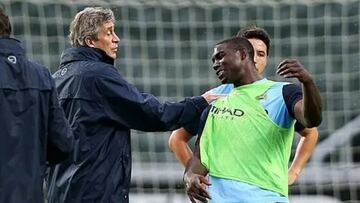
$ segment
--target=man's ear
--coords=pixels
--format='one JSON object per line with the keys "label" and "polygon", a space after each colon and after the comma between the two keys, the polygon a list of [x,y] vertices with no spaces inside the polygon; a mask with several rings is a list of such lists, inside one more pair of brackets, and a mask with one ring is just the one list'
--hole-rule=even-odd
{"label": "man's ear", "polygon": [[85,42],[88,47],[90,47],[94,48],[95,47],[94,40],[90,38],[86,38],[85,41]]}
{"label": "man's ear", "polygon": [[248,55],[245,48],[241,48],[238,50],[240,54],[241,60],[245,60],[248,56]]}

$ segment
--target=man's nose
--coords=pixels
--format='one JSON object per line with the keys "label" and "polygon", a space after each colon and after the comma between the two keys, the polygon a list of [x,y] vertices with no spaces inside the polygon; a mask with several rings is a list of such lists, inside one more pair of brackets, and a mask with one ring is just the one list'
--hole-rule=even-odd
{"label": "man's nose", "polygon": [[114,40],[113,38],[114,43],[119,43],[120,42],[120,38],[115,34],[114,35]]}
{"label": "man's nose", "polygon": [[217,63],[214,63],[212,67],[215,71],[221,66]]}
{"label": "man's nose", "polygon": [[257,62],[257,58],[259,57],[255,56],[254,57],[254,62],[256,65]]}

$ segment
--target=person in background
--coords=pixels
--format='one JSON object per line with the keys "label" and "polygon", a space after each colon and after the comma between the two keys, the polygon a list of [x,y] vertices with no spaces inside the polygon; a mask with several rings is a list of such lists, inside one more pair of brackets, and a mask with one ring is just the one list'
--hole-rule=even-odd
{"label": "person in background", "polygon": [[47,68],[26,58],[25,52],[19,40],[10,37],[11,33],[11,26],[9,18],[6,14],[4,9],[0,8],[0,113],[0,127],[1,131],[0,136],[1,140],[0,145],[0,202],[13,203],[18,203],[22,202],[31,203],[35,203],[44,202],[43,185],[47,164],[53,165],[63,160],[71,154],[75,140],[72,133],[63,111],[59,105],[55,83]]}

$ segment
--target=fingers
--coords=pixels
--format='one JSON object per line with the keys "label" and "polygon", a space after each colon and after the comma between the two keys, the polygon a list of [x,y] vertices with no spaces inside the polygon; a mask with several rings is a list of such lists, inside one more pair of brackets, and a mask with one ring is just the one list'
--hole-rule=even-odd
{"label": "fingers", "polygon": [[196,203],[196,199],[195,201],[194,197],[192,197],[189,193],[188,196],[190,200],[192,203]]}
{"label": "fingers", "polygon": [[204,98],[209,104],[213,101],[222,97],[224,97],[228,94],[219,94],[213,93],[209,91],[207,92],[206,92],[202,95]]}
{"label": "fingers", "polygon": [[277,67],[278,70],[279,68],[280,67],[284,65],[284,64],[295,63],[299,61],[295,59],[286,59],[282,61],[281,61]]}
{"label": "fingers", "polygon": [[207,186],[210,186],[211,185],[207,178],[203,176],[199,176],[199,177],[198,181],[199,179],[198,186],[201,187],[197,189],[199,189],[199,193],[203,196],[209,199],[211,199],[210,195],[207,190]]}
{"label": "fingers", "polygon": [[292,67],[282,70],[278,73],[279,75],[284,77],[287,78],[296,77],[300,77],[300,76],[299,72],[302,70],[298,70],[300,69],[293,67]]}
{"label": "fingers", "polygon": [[214,94],[214,100],[227,96],[229,94]]}
{"label": "fingers", "polygon": [[210,186],[211,184],[207,178],[203,176],[200,176],[199,178],[201,183],[206,184],[204,185]]}
{"label": "fingers", "polygon": [[195,199],[200,201],[203,202],[207,202],[207,198],[201,195],[201,194],[194,193],[190,192],[192,193],[188,193],[189,198],[191,201],[196,203]]}
{"label": "fingers", "polygon": [[278,65],[276,73],[285,78],[297,78],[300,82],[304,83],[311,82],[312,80],[311,76],[309,73],[299,61],[295,59],[288,59],[284,60]]}
{"label": "fingers", "polygon": [[189,191],[187,191],[187,195],[188,194],[190,200],[193,202],[194,198],[195,199],[199,200],[203,202],[207,201],[207,199],[210,199],[208,193],[206,191],[199,189],[201,190],[197,189],[193,189]]}
{"label": "fingers", "polygon": [[294,59],[289,59],[282,61],[277,68],[277,69],[276,73],[283,77],[288,78],[297,78],[300,80],[305,77],[306,78],[307,76],[306,71],[303,66],[298,60]]}
{"label": "fingers", "polygon": [[195,197],[197,199],[201,200],[201,199],[203,200],[209,198],[207,199],[211,199],[210,195],[206,189],[206,187],[203,187],[201,183],[196,184],[192,185],[192,187],[190,188],[188,192],[189,194],[191,193],[193,197]]}
{"label": "fingers", "polygon": [[207,199],[211,199],[210,195],[206,189],[207,186],[211,185],[208,180],[204,177],[202,176],[198,176],[197,179],[188,184],[189,183],[184,184],[186,185],[186,191],[189,197],[189,198],[192,202],[196,202],[195,199],[199,200],[203,202],[207,202]]}
{"label": "fingers", "polygon": [[302,65],[296,60],[292,60],[288,59],[290,60],[285,60],[279,64],[279,66],[277,68],[276,74],[277,73],[280,75],[285,75],[285,73],[288,73],[283,71],[288,71],[293,72],[299,69]]}

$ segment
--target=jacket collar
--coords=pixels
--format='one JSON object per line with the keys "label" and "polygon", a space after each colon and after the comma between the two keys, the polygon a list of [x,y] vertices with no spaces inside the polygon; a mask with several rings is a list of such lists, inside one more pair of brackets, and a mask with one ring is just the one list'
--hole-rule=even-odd
{"label": "jacket collar", "polygon": [[75,47],[69,48],[64,51],[61,56],[61,65],[64,65],[71,62],[76,61],[94,61],[103,62],[109,64],[114,65],[114,59],[113,59],[106,54],[107,53],[102,50],[97,48],[93,48],[85,46],[81,46],[79,47]]}
{"label": "jacket collar", "polygon": [[20,41],[16,39],[7,37],[0,37],[0,53],[6,54],[21,55],[25,55],[25,51],[23,47],[22,46]]}

